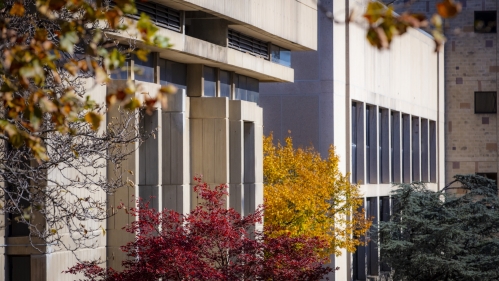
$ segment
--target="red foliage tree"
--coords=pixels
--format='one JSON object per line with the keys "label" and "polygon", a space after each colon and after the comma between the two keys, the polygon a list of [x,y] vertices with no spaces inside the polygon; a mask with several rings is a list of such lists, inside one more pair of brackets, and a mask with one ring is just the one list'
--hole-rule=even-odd
{"label": "red foliage tree", "polygon": [[168,280],[313,280],[319,280],[333,269],[322,265],[327,261],[317,254],[317,250],[327,246],[323,241],[316,238],[283,236],[275,238],[264,237],[263,232],[255,231],[255,225],[262,222],[263,209],[259,208],[255,213],[243,217],[232,208],[225,209],[225,199],[228,194],[226,185],[220,185],[211,190],[208,185],[197,178],[198,184],[194,189],[203,200],[193,211],[186,215],[169,210],[158,212],[145,206],[138,208],[132,208],[130,213],[138,219],[124,229],[128,232],[136,234],[136,239],[121,248],[130,258],[122,262],[124,270],[119,273],[111,268],[105,269],[94,263],[80,263],[65,272],[74,274],[83,273],[85,280],[96,281],[115,281]]}

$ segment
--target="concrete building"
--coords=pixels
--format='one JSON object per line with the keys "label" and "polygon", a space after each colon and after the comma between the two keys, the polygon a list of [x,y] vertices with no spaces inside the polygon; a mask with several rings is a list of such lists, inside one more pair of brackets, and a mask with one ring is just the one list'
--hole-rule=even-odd
{"label": "concrete building", "polygon": [[[499,70],[497,24],[498,1],[491,1],[466,0],[461,2],[463,10],[454,18],[445,21],[447,42],[445,48],[445,89],[447,100],[445,105],[446,117],[445,129],[446,141],[445,152],[446,156],[445,165],[446,175],[448,179],[457,174],[479,174],[497,180],[499,156],[497,150],[497,145],[499,141],[499,134],[497,118],[497,83]],[[435,1],[418,1],[411,6],[412,10],[428,14],[435,13]]]}
{"label": "concrete building", "polygon": [[[391,201],[389,195],[393,183],[419,181],[428,182],[429,188],[436,190],[445,186],[444,155],[444,53],[435,53],[433,40],[429,34],[419,30],[411,30],[403,36],[394,40],[389,51],[380,51],[370,46],[365,37],[366,30],[360,25],[333,24],[324,13],[318,11],[318,51],[292,52],[292,66],[295,70],[295,82],[280,84],[260,84],[260,103],[264,111],[264,134],[274,133],[275,139],[283,140],[290,130],[295,144],[303,146],[313,145],[322,155],[327,155],[329,144],[333,143],[340,158],[340,168],[343,173],[351,173],[352,182],[360,182],[362,191],[365,197],[364,206],[369,217],[373,217],[375,222],[389,219]],[[379,280],[389,269],[379,263],[379,249],[372,241],[368,246],[359,248],[355,255],[345,252],[334,260],[334,265],[341,268],[335,273],[334,280]],[[366,1],[321,1],[321,4],[341,21],[349,9],[365,10]]]}
{"label": "concrete building", "polygon": [[[193,177],[202,173],[204,181],[212,185],[228,183],[230,195],[229,205],[243,214],[250,212],[263,202],[262,149],[262,109],[259,105],[259,82],[293,82],[295,76],[290,59],[290,51],[308,51],[317,49],[317,9],[315,0],[156,0],[145,3],[137,1],[138,11],[147,13],[161,29],[160,33],[168,37],[173,45],[171,49],[154,49],[146,63],[133,58],[128,61],[130,68],[138,66],[144,70],[140,74],[127,71],[112,74],[113,82],[108,86],[94,89],[91,95],[101,100],[106,94],[130,79],[140,87],[140,93],[155,93],[160,86],[169,83],[176,85],[179,92],[170,96],[166,107],[157,109],[153,114],[137,121],[146,130],[158,129],[155,138],[151,138],[131,155],[121,169],[135,185],[122,188],[112,195],[106,195],[111,209],[122,202],[128,206],[134,197],[150,198],[152,206],[158,209],[169,208],[185,213],[195,206],[197,200],[192,191]],[[76,277],[60,273],[77,262],[72,252],[57,250],[43,254],[31,248],[27,236],[14,237],[7,231],[5,235],[5,274],[0,274],[0,280],[17,281],[35,280],[39,281],[72,280]],[[83,260],[101,257],[112,268],[119,268],[124,255],[118,247],[133,239],[121,229],[132,219],[122,212],[107,220],[107,234],[99,239],[97,249],[79,250],[75,254]],[[114,112],[108,112],[106,123],[116,116]],[[124,43],[127,39],[124,34],[115,36]]]}

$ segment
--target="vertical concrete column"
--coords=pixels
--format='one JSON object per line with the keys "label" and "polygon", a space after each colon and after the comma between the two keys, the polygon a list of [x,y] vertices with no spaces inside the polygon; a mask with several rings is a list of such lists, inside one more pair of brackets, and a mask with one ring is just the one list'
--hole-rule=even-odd
{"label": "vertical concrete column", "polygon": [[[125,149],[133,151],[121,165],[117,167],[113,162],[108,162],[107,175],[109,181],[117,180],[121,176],[123,181],[129,183],[118,189],[115,193],[107,195],[108,205],[109,212],[114,215],[107,219],[106,248],[107,262],[107,266],[119,270],[121,269],[121,261],[126,257],[119,247],[134,239],[134,235],[124,232],[122,228],[133,221],[133,217],[127,214],[122,210],[118,210],[116,207],[123,204],[126,209],[135,206],[135,199],[139,196],[138,192],[139,174],[139,154],[138,143],[134,143],[128,145]],[[106,117],[108,126],[113,122],[120,122],[123,116],[118,111],[117,107],[113,107],[107,113]],[[139,127],[139,117],[137,113],[134,117],[134,126]],[[113,81],[119,83],[124,83],[127,81],[121,80],[120,82]],[[119,87],[125,85],[115,85]]]}
{"label": "vertical concrete column", "polygon": [[149,203],[149,207],[158,210],[162,210],[162,204],[160,199],[162,196],[161,188],[162,178],[162,160],[162,126],[161,109],[155,109],[151,115],[144,113],[140,121],[141,131],[142,134],[153,134],[139,147],[139,195],[142,200]]}
{"label": "vertical concrete column", "polygon": [[229,202],[231,207],[244,215],[254,212],[259,205],[263,203],[263,127],[262,125],[263,113],[262,109],[252,102],[234,100],[229,102],[230,144],[230,197]]}
{"label": "vertical concrete column", "polygon": [[393,151],[390,152],[394,155],[391,157],[391,161],[393,161],[391,172],[393,175],[393,183],[401,183],[402,181],[402,125],[401,115],[400,112],[392,112],[393,114],[391,125],[391,130],[393,130],[393,145],[392,143]]}
{"label": "vertical concrete column", "polygon": [[420,118],[412,116],[412,137],[411,139],[412,141],[412,181],[421,181],[421,147]]}
{"label": "vertical concrete column", "polygon": [[234,101],[229,101],[229,116],[230,152],[230,175],[229,184],[230,190],[229,203],[229,207],[233,208],[242,215],[245,215],[244,178],[244,122],[240,113],[241,109],[241,104]]}
{"label": "vertical concrete column", "polygon": [[190,163],[189,126],[189,99],[186,95],[186,90],[181,90],[175,94],[167,96],[167,106],[163,108],[161,116],[162,122],[162,196],[163,208],[171,209],[184,214],[190,211],[190,201],[191,197],[190,184],[192,177],[189,164]]}
{"label": "vertical concrete column", "polygon": [[[192,97],[190,100],[190,146],[191,150],[190,161],[190,167],[191,175],[203,175],[203,181],[211,185],[225,184],[229,182],[229,132],[228,109],[228,100],[225,98]],[[197,205],[198,201],[196,194],[191,195],[191,209]],[[191,178],[191,184],[196,184],[194,183]]]}

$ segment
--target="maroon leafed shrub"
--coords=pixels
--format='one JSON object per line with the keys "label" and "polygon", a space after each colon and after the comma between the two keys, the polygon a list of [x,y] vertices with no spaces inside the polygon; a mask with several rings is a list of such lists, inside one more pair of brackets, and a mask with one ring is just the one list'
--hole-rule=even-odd
{"label": "maroon leafed shrub", "polygon": [[260,207],[255,213],[243,217],[232,208],[226,209],[227,186],[223,185],[210,189],[208,185],[197,178],[198,184],[194,189],[203,200],[193,211],[186,215],[169,210],[158,212],[145,206],[130,209],[130,214],[139,218],[124,229],[128,232],[136,234],[136,239],[120,248],[127,254],[128,259],[122,262],[124,270],[119,272],[110,268],[106,269],[90,262],[78,264],[65,272],[74,274],[83,273],[85,280],[127,281],[176,280],[319,280],[333,270],[323,265],[327,260],[317,255],[317,250],[327,246],[324,242],[316,238],[283,236],[276,238],[266,238],[262,232],[255,231],[255,225],[262,222],[263,211]]}

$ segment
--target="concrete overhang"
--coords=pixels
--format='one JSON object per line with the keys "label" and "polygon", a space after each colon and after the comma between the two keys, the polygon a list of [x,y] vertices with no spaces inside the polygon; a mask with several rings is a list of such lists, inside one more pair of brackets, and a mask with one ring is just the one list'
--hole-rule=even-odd
{"label": "concrete overhang", "polygon": [[300,51],[317,50],[317,3],[313,0],[286,0],[282,1],[270,0],[157,0],[153,0],[156,2],[183,11],[202,11],[230,21],[229,27],[235,30],[251,36],[266,42],[270,42],[293,51]]}
{"label": "concrete overhang", "polygon": [[[166,29],[160,28],[159,34],[168,38],[173,46],[167,49],[158,48],[144,45],[138,39],[136,42],[139,47],[147,48],[159,53],[160,57],[182,63],[189,64],[203,64],[208,66],[215,67],[225,70],[234,72],[257,79],[262,82],[294,82],[294,69],[239,51],[226,47],[221,46]],[[109,34],[119,41],[126,43],[133,37],[134,31],[130,31],[126,34],[119,34],[115,33]]]}

